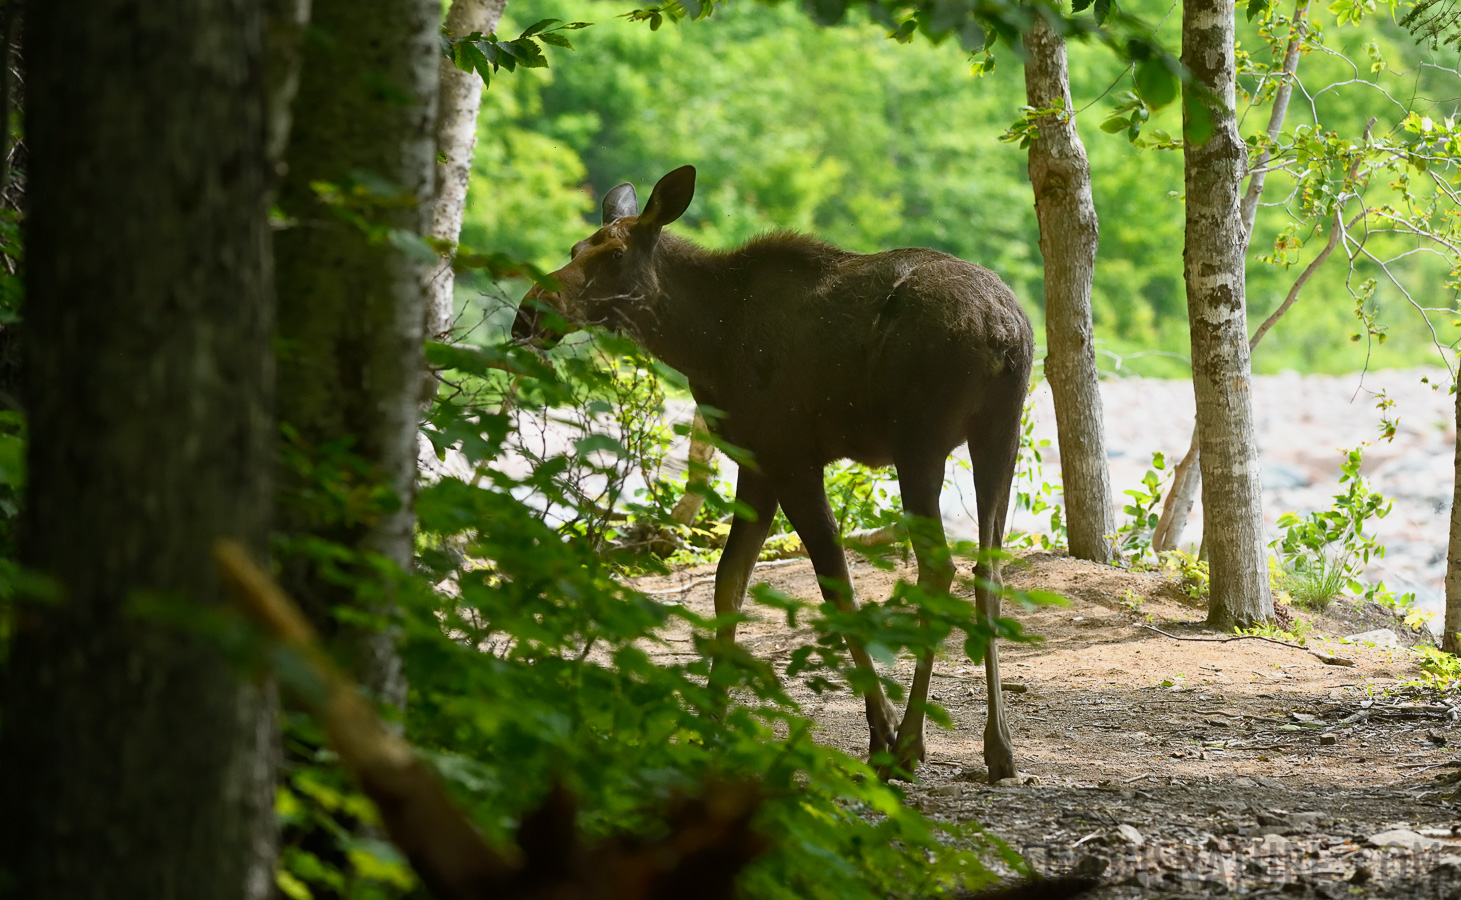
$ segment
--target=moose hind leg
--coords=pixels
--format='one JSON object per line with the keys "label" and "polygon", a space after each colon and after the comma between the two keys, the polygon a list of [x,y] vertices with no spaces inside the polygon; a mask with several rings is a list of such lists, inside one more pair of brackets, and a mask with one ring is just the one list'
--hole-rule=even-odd
{"label": "moose hind leg", "polygon": [[[776,489],[783,509],[806,548],[820,582],[823,597],[844,612],[856,609],[845,553],[838,540],[838,529],[826,497],[820,467],[807,469],[776,480]],[[849,642],[849,650],[856,666],[870,675],[872,687],[864,696],[870,732],[870,755],[892,750],[896,737],[897,713],[885,695],[870,656],[863,646]]]}
{"label": "moose hind leg", "polygon": [[[902,461],[898,466],[899,483],[905,510],[913,519],[910,523],[910,535],[918,565],[918,587],[929,593],[946,593],[952,583],[954,572],[942,522],[939,499],[943,481],[944,459],[923,459],[916,463]],[[918,657],[907,705],[896,740],[894,771],[910,777],[925,755],[925,710],[934,662],[934,648],[927,648]],[[921,624],[928,625],[928,617],[921,614]]]}
{"label": "moose hind leg", "polygon": [[[986,413],[970,424],[969,450],[973,469],[979,530],[980,556],[975,572],[977,579],[976,594],[979,613],[991,627],[1000,614],[1001,594],[1000,553],[1010,490],[1018,453],[1023,392],[1011,393],[1014,402],[1004,404],[996,414]],[[1001,685],[997,643],[992,636],[985,654],[988,714],[984,736],[984,756],[991,784],[1017,774]]]}

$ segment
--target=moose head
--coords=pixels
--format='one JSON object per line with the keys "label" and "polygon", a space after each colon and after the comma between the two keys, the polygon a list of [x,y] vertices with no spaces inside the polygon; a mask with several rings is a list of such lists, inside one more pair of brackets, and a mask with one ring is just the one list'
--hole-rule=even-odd
{"label": "moose head", "polygon": [[525,295],[512,328],[513,339],[552,343],[569,331],[596,325],[622,331],[628,311],[652,298],[659,288],[652,260],[664,226],[680,218],[693,198],[696,173],[694,167],[686,165],[667,174],[656,185],[642,214],[633,185],[626,183],[614,187],[603,197],[601,229],[572,247],[570,263],[550,275],[559,287],[553,292],[536,285]]}

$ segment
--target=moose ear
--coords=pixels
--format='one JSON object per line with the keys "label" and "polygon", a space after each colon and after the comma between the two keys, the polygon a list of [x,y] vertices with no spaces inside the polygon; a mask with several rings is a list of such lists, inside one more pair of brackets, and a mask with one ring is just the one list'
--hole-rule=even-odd
{"label": "moose ear", "polygon": [[655,186],[643,213],[639,215],[638,226],[658,229],[676,220],[685,212],[694,194],[696,171],[693,166],[687,165],[668,173]]}
{"label": "moose ear", "polygon": [[608,225],[620,218],[638,215],[639,210],[637,196],[633,185],[629,183],[622,183],[609,190],[604,197],[602,204],[602,225]]}

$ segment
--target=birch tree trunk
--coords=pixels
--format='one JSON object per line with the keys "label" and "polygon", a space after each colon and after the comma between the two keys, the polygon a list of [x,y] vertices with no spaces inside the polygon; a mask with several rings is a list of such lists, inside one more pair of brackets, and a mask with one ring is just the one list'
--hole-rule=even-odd
{"label": "birch tree trunk", "polygon": [[273,889],[273,692],[240,678],[218,645],[174,619],[196,624],[224,599],[210,549],[219,537],[241,541],[260,559],[267,551],[274,446],[270,266],[266,194],[263,25],[258,4],[163,0],[32,0],[26,12],[25,54],[33,103],[25,110],[29,157],[25,233],[27,277],[25,399],[29,417],[29,485],[20,555],[26,569],[51,576],[59,592],[55,604],[19,599],[7,663],[0,744],[0,894],[30,898],[261,900]]}
{"label": "birch tree trunk", "polygon": [[1029,55],[1024,69],[1028,105],[1041,109],[1059,103],[1066,114],[1045,116],[1038,121],[1038,138],[1030,143],[1028,165],[1040,231],[1040,248],[1043,256],[1047,347],[1045,372],[1053,393],[1071,555],[1084,559],[1109,563],[1116,528],[1104,440],[1102,401],[1095,358],[1090,294],[1099,235],[1098,220],[1091,195],[1089,165],[1073,116],[1065,43],[1039,15],[1024,40]]}
{"label": "birch tree trunk", "polygon": [[[464,72],[445,56],[439,59],[439,112],[436,131],[437,170],[428,235],[445,245],[455,246],[460,235],[475,143],[483,85],[481,77],[475,72]],[[429,270],[425,334],[429,338],[442,340],[450,330],[454,314],[454,276],[451,256],[445,256]],[[495,30],[508,0],[453,0],[445,21],[446,32],[453,37],[462,37],[475,32],[486,34]],[[434,393],[435,379],[428,377],[429,390]]]}
{"label": "birch tree trunk", "polygon": [[686,490],[671,512],[671,520],[686,527],[693,523],[705,500],[704,489],[708,487],[715,473],[716,449],[710,438],[707,424],[697,407],[692,423],[688,453]]}
{"label": "birch tree trunk", "polygon": [[[381,0],[365,15],[353,0],[313,0],[311,30],[321,37],[307,41],[279,205],[297,225],[277,233],[280,421],[292,428],[305,463],[289,467],[280,497],[284,531],[288,536],[321,539],[408,566],[413,550],[415,456],[425,308],[424,269],[409,244],[428,228],[435,170],[435,100],[439,83],[438,0]],[[283,560],[286,584],[326,634],[347,645],[359,680],[386,701],[403,704],[405,688],[391,630],[338,626],[332,610],[351,605],[389,616],[392,602],[376,571],[363,566],[355,589],[326,576],[302,553]],[[358,508],[324,509],[318,501],[320,479],[341,479]],[[343,187],[347,216],[316,194],[316,183]]]}
{"label": "birch tree trunk", "polygon": [[1240,193],[1247,151],[1238,133],[1234,107],[1235,83],[1234,7],[1228,0],[1188,0],[1183,7],[1183,60],[1194,80],[1183,87],[1184,126],[1190,125],[1192,107],[1205,106],[1212,123],[1211,136],[1201,145],[1189,137],[1185,159],[1186,206],[1184,272],[1189,311],[1196,413],[1211,580],[1208,624],[1223,631],[1272,619],[1273,612],[1262,533],[1261,491],[1252,412],[1250,359],[1244,289],[1246,238],[1243,227]]}
{"label": "birch tree trunk", "polygon": [[[1177,549],[1200,487],[1200,445],[1195,427],[1189,450],[1176,468],[1152,542],[1152,549],[1159,553]],[[1281,132],[1292,93],[1294,79],[1307,27],[1307,16],[1310,0],[1296,0],[1293,18],[1293,29],[1286,47],[1266,133],[1270,142],[1276,142]],[[1258,207],[1266,181],[1266,168],[1272,158],[1271,148],[1265,146],[1256,160],[1241,205],[1242,228],[1245,252],[1250,245]],[[1263,337],[1260,331],[1250,342],[1250,352]],[[1290,305],[1296,294],[1291,294]]]}

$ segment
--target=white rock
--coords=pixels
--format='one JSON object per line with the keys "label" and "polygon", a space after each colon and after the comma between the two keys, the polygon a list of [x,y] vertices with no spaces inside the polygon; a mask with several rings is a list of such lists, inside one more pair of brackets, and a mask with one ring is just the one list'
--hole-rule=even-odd
{"label": "white rock", "polygon": [[1144,837],[1134,826],[1124,823],[1118,825],[1116,829],[1123,839],[1135,846],[1139,847],[1144,845]]}
{"label": "white rock", "polygon": [[1398,634],[1388,629],[1377,629],[1377,630],[1355,634],[1347,637],[1347,641],[1359,643],[1368,643],[1384,647],[1400,647],[1401,643]]}
{"label": "white rock", "polygon": [[1434,839],[1425,837],[1413,831],[1406,829],[1393,829],[1370,836],[1367,840],[1374,847],[1397,847],[1415,850],[1421,850],[1444,846],[1444,842]]}

